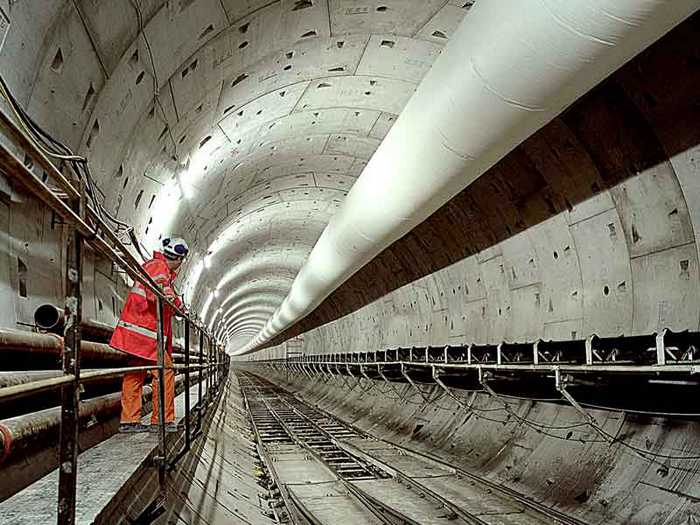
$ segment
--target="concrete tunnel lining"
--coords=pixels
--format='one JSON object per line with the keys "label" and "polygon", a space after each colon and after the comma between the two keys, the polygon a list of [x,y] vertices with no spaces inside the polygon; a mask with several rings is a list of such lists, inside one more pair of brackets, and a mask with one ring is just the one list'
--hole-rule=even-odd
{"label": "concrete tunnel lining", "polygon": [[[317,239],[396,122],[417,86],[455,33],[460,20],[496,6],[452,1],[391,1],[366,6],[334,1],[247,3],[233,1],[139,2],[145,27],[141,34],[132,8],[115,15],[113,3],[53,2],[42,10],[31,4],[0,5],[10,24],[2,49],[0,70],[29,112],[52,133],[89,157],[109,211],[133,224],[147,250],[157,245],[159,234],[180,231],[194,249],[180,285],[208,326],[239,348],[268,318],[263,308],[280,306]],[[695,14],[515,148],[445,204],[427,212],[423,222],[375,251],[367,264],[324,299],[312,313],[270,337],[254,359],[428,346],[580,339],[594,333],[606,337],[650,334],[665,328],[696,331],[700,326],[696,162],[698,136],[694,93],[699,84]],[[670,522],[694,519],[692,476],[678,482],[661,467],[594,442],[586,427],[567,440],[542,436],[526,425],[494,423],[473,414],[464,426],[451,399],[420,406],[425,397],[440,396],[439,388],[424,386],[421,394],[406,386],[350,377],[314,381],[309,377],[270,373],[260,363],[250,367],[347,420],[439,456],[588,522],[646,523],[667,515]],[[27,330],[36,305],[61,302],[62,230],[43,209],[0,176],[0,258],[0,294],[8,299],[0,317],[0,326]],[[246,474],[248,466],[223,474],[227,460],[244,456],[249,440],[236,375],[231,378],[202,449],[187,468],[219,468],[200,493],[182,477],[177,482],[215,519],[227,515],[211,484]],[[695,423],[674,417],[646,418],[617,409],[592,411],[607,429],[657,453],[693,456]],[[113,326],[126,293],[125,281],[99,255],[86,253],[85,316]],[[512,407],[519,415],[558,426],[578,424],[576,412],[554,403],[518,400]],[[475,406],[496,412],[499,403],[480,393]],[[215,294],[220,278],[231,269],[235,278]],[[135,509],[148,498],[146,490],[128,504]],[[567,469],[579,475],[569,484],[558,474]],[[168,510],[174,514],[191,512],[181,501]],[[667,472],[681,472],[678,461],[670,461]],[[492,86],[500,95],[513,86]]]}

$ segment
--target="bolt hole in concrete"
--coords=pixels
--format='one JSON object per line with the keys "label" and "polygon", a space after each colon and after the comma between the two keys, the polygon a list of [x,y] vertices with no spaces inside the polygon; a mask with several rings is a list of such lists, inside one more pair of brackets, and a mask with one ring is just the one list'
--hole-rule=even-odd
{"label": "bolt hole in concrete", "polygon": [[21,258],[17,257],[18,269],[18,293],[20,297],[25,298],[27,297],[27,276],[28,270],[26,265]]}
{"label": "bolt hole in concrete", "polygon": [[309,8],[313,6],[313,4],[311,0],[296,0],[294,6],[291,11],[296,11],[305,9]]}
{"label": "bolt hole in concrete", "polygon": [[59,73],[62,71],[63,63],[64,65],[64,60],[61,48],[58,48],[56,54],[55,54],[50,67],[54,72]]}
{"label": "bolt hole in concrete", "polygon": [[610,290],[609,289],[609,288],[606,284],[603,289],[603,292],[605,296],[609,295]]}
{"label": "bolt hole in concrete", "polygon": [[95,137],[96,137],[100,130],[100,126],[98,121],[97,118],[94,122],[87,140],[85,145],[89,148],[90,148]]}
{"label": "bolt hole in concrete", "polygon": [[92,100],[93,100],[96,93],[95,90],[94,86],[92,82],[90,82],[87,92],[85,96],[82,108],[83,113],[91,104]]}
{"label": "bolt hole in concrete", "polygon": [[231,87],[234,87],[239,84],[243,81],[249,77],[246,73],[243,73],[239,75],[231,82]]}
{"label": "bolt hole in concrete", "polygon": [[204,38],[208,35],[213,32],[214,28],[215,27],[211,24],[210,24],[200,33],[199,38],[200,40]]}
{"label": "bolt hole in concrete", "polygon": [[134,203],[134,208],[137,209],[140,203],[141,199],[143,195],[143,190],[140,190],[140,191],[137,196]]}

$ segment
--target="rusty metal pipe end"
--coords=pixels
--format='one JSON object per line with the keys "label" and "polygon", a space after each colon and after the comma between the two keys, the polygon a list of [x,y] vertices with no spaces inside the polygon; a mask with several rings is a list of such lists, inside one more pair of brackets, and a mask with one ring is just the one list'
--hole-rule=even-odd
{"label": "rusty metal pipe end", "polygon": [[51,304],[42,304],[34,311],[34,320],[36,325],[41,329],[49,331],[60,330],[64,323],[64,311]]}

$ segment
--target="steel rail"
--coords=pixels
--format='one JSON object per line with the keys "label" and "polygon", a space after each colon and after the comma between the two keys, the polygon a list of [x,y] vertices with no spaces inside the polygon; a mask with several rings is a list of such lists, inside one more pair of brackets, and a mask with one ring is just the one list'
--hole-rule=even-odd
{"label": "steel rail", "polygon": [[[295,508],[291,494],[289,494],[286,485],[280,482],[280,478],[274,466],[274,461],[270,457],[267,450],[262,444],[262,438],[260,432],[252,415],[246,389],[241,387],[240,390],[243,397],[245,409],[249,417],[250,423],[255,437],[258,454],[277,487],[280,489],[280,494],[289,515],[290,509]],[[273,508],[273,512],[278,521],[280,520],[276,512]]]}
{"label": "steel rail", "polygon": [[[318,425],[318,423],[287,400],[283,398],[280,399],[292,410],[306,420],[335,444],[352,455],[362,458],[399,481],[411,486],[415,489],[426,494],[438,504],[441,505],[452,513],[454,517],[459,517],[463,521],[471,525],[488,525],[488,523],[482,520],[475,515],[439,495],[415,479],[405,474],[398,469],[390,466],[384,462],[335,436]],[[297,398],[294,398],[295,401],[317,412],[325,417],[329,417],[316,409],[311,407]],[[336,418],[332,417],[333,421],[343,426],[347,426]]]}
{"label": "steel rail", "polygon": [[[418,451],[377,436],[341,419],[318,406],[309,407],[340,426],[343,426],[362,437],[378,441],[400,450],[410,456],[429,461],[454,472],[479,484],[486,488],[507,498],[511,498],[536,513],[544,515],[558,523],[565,525],[587,525],[587,523],[532,500],[528,497],[516,491],[446,462],[434,455]],[[287,398],[304,405],[310,406],[282,387],[274,384],[274,388],[284,393]],[[258,381],[272,384],[269,380],[261,378],[254,373],[246,372],[255,376]],[[345,443],[341,443],[351,448],[357,448]],[[379,464],[384,462],[375,459]],[[363,452],[365,456],[372,456]]]}
{"label": "steel rail", "polygon": [[[282,418],[275,410],[271,408],[267,400],[263,397],[262,402],[265,406],[270,414],[284,430],[287,434],[299,447],[308,452],[320,463],[327,468],[340,484],[341,483],[357,502],[385,525],[395,525],[394,521],[389,521],[382,513],[378,512],[376,500],[371,502],[369,495],[343,478],[339,472],[331,468],[327,461],[325,461],[318,451],[314,449],[307,443],[298,437],[295,431],[288,426]],[[421,525],[408,518],[403,521],[410,525]]]}
{"label": "steel rail", "polygon": [[[298,430],[296,423],[293,428],[287,424],[285,418],[270,402],[270,393],[274,395],[281,407],[285,407],[299,419],[307,422],[309,426],[314,429],[316,433],[334,444],[338,449],[342,450],[359,465],[363,465],[365,461],[376,468],[378,472],[382,472],[388,477],[395,477],[396,469],[387,468],[383,463],[377,460],[369,461],[340,445],[340,440],[330,432],[322,427],[315,421],[282,395],[284,391],[275,386],[266,386],[269,395],[261,400],[268,412],[297,444],[308,452],[321,463],[330,469],[338,480],[354,498],[359,503],[368,510],[379,520],[386,524],[404,523],[411,525],[419,525],[419,522],[370,495],[353,482],[353,478],[344,478],[340,472],[330,467],[326,459],[304,439],[297,436]],[[419,483],[411,480],[406,476],[404,481],[425,494],[436,504],[452,513],[446,518],[451,521],[459,520],[470,525],[488,525],[484,521],[458,508],[445,499],[431,491]],[[302,401],[295,398],[295,402],[314,412],[319,412]],[[260,393],[260,388],[255,386],[256,391]],[[338,420],[331,418],[334,423]]]}

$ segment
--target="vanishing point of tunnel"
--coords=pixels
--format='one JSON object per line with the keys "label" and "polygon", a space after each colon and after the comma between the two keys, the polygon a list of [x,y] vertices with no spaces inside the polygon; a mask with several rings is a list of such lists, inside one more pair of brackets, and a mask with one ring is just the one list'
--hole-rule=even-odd
{"label": "vanishing point of tunnel", "polygon": [[700,0],[0,0],[0,524],[249,525],[536,525],[693,525],[700,519]]}

